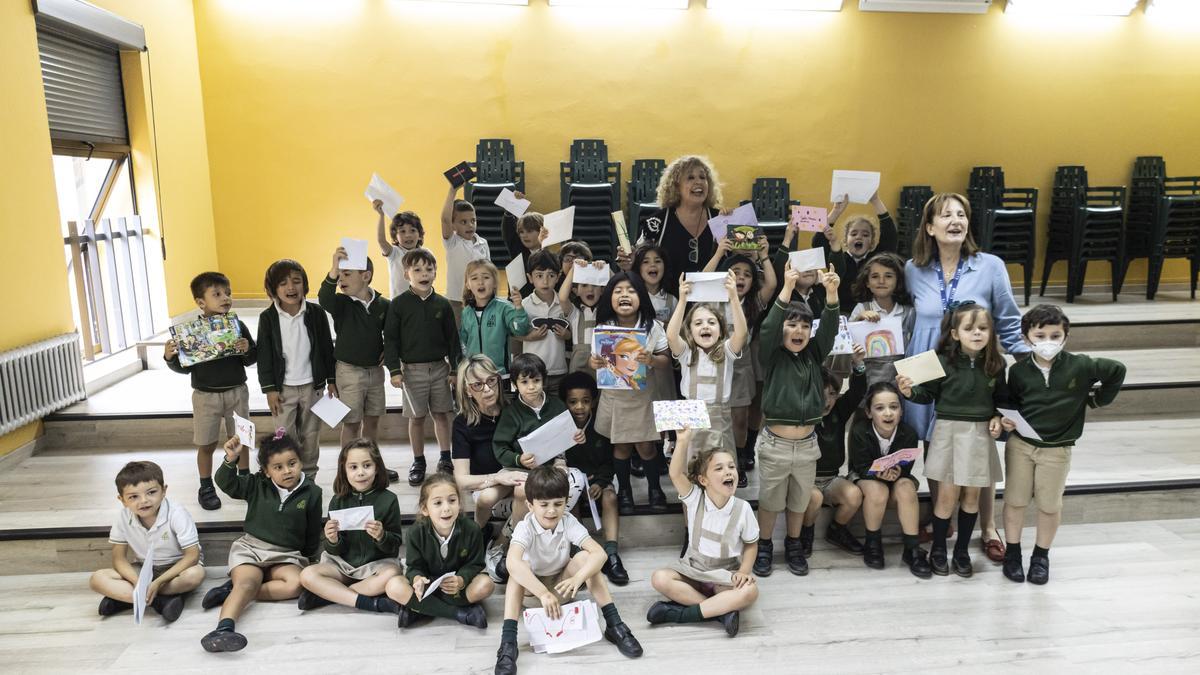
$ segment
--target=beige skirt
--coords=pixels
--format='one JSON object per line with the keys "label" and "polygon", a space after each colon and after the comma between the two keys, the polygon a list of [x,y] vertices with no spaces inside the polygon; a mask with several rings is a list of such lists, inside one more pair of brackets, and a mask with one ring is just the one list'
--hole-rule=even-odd
{"label": "beige skirt", "polygon": [[995,441],[988,431],[988,423],[984,421],[973,422],[937,418],[934,423],[925,464],[924,474],[927,478],[964,487],[989,487],[1003,479],[1003,471]]}
{"label": "beige skirt", "polygon": [[692,440],[688,450],[689,461],[701,451],[711,449],[723,449],[731,452],[735,451],[735,447],[729,407],[721,404],[707,404],[707,409],[710,421],[710,429],[700,429],[693,431]]}
{"label": "beige skirt", "polygon": [[625,443],[652,442],[660,440],[661,434],[655,430],[653,411],[653,391],[651,387],[641,390],[602,390],[596,417],[595,430],[613,443]]}
{"label": "beige skirt", "polygon": [[394,558],[389,558],[372,561],[358,567],[353,567],[339,556],[333,555],[327,552],[322,552],[320,563],[332,565],[344,576],[357,580],[362,580],[372,576],[386,569],[395,569],[398,573],[402,571],[398,560]]}
{"label": "beige skirt", "polygon": [[228,558],[228,566],[230,570],[241,564],[248,564],[263,568],[267,568],[283,564],[291,564],[301,567],[307,566],[308,560],[298,551],[266,542],[250,534],[245,534],[232,543]]}

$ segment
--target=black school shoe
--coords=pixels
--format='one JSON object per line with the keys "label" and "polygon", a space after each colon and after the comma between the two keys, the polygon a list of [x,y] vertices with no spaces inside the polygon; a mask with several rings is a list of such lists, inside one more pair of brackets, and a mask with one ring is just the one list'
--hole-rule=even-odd
{"label": "black school shoe", "polygon": [[398,620],[397,627],[401,629],[409,628],[416,623],[415,615],[406,605],[400,605],[397,610]]}
{"label": "black school shoe", "polygon": [[748,487],[748,475],[745,471],[739,470],[738,474],[737,483],[737,488],[744,488]]}
{"label": "black school shoe", "polygon": [[1025,583],[1026,577],[1022,560],[1019,556],[1006,556],[1004,561],[1002,570],[1005,577],[1010,580],[1017,583]]}
{"label": "black school shoe", "polygon": [[101,616],[111,616],[116,614],[133,608],[132,604],[116,600],[105,596],[100,601],[97,613]]}
{"label": "black school shoe", "polygon": [[907,565],[913,575],[923,579],[929,579],[933,574],[926,551],[918,547],[910,550],[906,549],[902,555],[902,562]]}
{"label": "black school shoe", "polygon": [[973,567],[969,553],[955,551],[951,558],[952,567],[955,574],[961,577],[968,578],[973,575]]}
{"label": "black school shoe", "polygon": [[607,559],[601,570],[610,582],[618,586],[626,586],[629,582],[629,576],[618,553],[614,553],[608,554]]}
{"label": "black school shoe", "polygon": [[477,628],[486,629],[488,625],[486,613],[483,607],[478,604],[473,604],[466,607],[457,609],[455,618],[459,623]]}
{"label": "black school shoe", "polygon": [[631,491],[627,490],[619,492],[617,496],[618,500],[618,511],[620,516],[630,516],[634,515],[636,507]]}
{"label": "black school shoe", "polygon": [[722,625],[728,637],[732,637],[736,636],[740,628],[740,612],[735,610],[727,613],[714,619]]}
{"label": "black school shoe", "polygon": [[930,553],[929,562],[932,573],[941,576],[948,576],[949,572],[949,567],[946,550],[934,548]]}
{"label": "black school shoe", "polygon": [[202,599],[202,608],[206,610],[222,605],[232,590],[232,581],[231,579],[220,585],[209,590]]}
{"label": "black school shoe", "polygon": [[214,486],[210,485],[202,485],[198,491],[197,498],[200,506],[205,510],[217,510],[221,508],[222,502],[218,495]]}
{"label": "black school shoe", "polygon": [[497,659],[494,671],[495,675],[514,675],[517,673],[516,662],[518,655],[518,648],[516,642],[502,642],[497,652]]}
{"label": "black school shoe", "polygon": [[1049,579],[1049,562],[1048,557],[1031,557],[1029,572],[1027,578],[1028,582],[1037,585],[1043,585],[1047,583]]}
{"label": "black school shoe", "polygon": [[452,476],[454,472],[453,463],[451,459],[439,459],[439,460],[436,466],[437,471]]}
{"label": "black school shoe", "polygon": [[873,569],[884,569],[885,565],[885,557],[881,537],[872,537],[869,533],[864,548],[863,559],[866,566]]}
{"label": "black school shoe", "polygon": [[810,526],[802,528],[800,538],[799,536],[805,558],[810,558],[812,556],[815,528]]}
{"label": "black school shoe", "polygon": [[386,474],[389,484],[394,484],[399,482],[399,475],[397,471],[391,469],[387,469]]}
{"label": "black school shoe", "polygon": [[204,649],[209,652],[230,652],[239,651],[247,646],[247,640],[243,635],[232,630],[218,630],[211,631],[201,639],[201,643]]}
{"label": "black school shoe", "polygon": [[656,601],[649,609],[647,613],[647,622],[652,625],[666,623],[670,621],[670,615],[674,612],[683,610],[683,605],[672,601]]}
{"label": "black school shoe", "polygon": [[427,465],[424,457],[417,457],[410,467],[408,475],[408,482],[410,486],[415,487],[420,486],[425,478]]}
{"label": "black school shoe", "polygon": [[605,639],[617,646],[620,653],[625,656],[631,658],[636,658],[643,655],[643,648],[627,626],[623,621],[607,626],[603,634]]}
{"label": "black school shoe", "polygon": [[825,540],[829,543],[853,555],[863,555],[864,551],[864,546],[849,530],[846,526],[839,524],[835,521],[830,521],[825,533]]}
{"label": "black school shoe", "polygon": [[753,575],[760,577],[769,577],[772,572],[773,541],[769,540],[759,540],[755,561],[752,568]]}
{"label": "black school shoe", "polygon": [[809,567],[803,552],[803,548],[800,538],[795,538],[785,537],[785,559],[787,563],[789,571],[793,574],[799,576],[806,576],[809,572]]}
{"label": "black school shoe", "polygon": [[661,489],[650,489],[648,493],[648,505],[650,510],[657,513],[664,513],[668,510],[667,501],[665,494]]}
{"label": "black school shoe", "polygon": [[304,611],[313,610],[333,604],[328,600],[306,589],[301,589],[297,602],[297,606],[299,610]]}
{"label": "black school shoe", "polygon": [[180,617],[183,607],[183,598],[179,595],[157,595],[150,605],[167,623],[172,623]]}

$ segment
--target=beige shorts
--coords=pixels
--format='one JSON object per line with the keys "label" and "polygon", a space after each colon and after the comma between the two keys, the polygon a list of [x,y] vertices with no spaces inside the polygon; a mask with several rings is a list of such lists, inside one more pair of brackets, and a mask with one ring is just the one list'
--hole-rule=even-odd
{"label": "beige shorts", "polygon": [[756,446],[758,461],[757,467],[760,482],[759,499],[760,508],[768,511],[779,512],[785,510],[797,513],[804,512],[808,505],[815,480],[816,464],[820,456],[817,436],[813,434],[803,439],[795,440],[783,439],[764,427],[759,434]]}
{"label": "beige shorts", "polygon": [[1014,435],[1009,436],[1005,449],[1005,460],[1007,476],[1004,491],[1005,505],[1021,508],[1028,506],[1031,500],[1035,500],[1040,511],[1050,514],[1059,513],[1062,509],[1065,484],[1070,467],[1072,450],[1071,446],[1055,447],[1037,447]]}
{"label": "beige shorts", "polygon": [[[234,435],[233,413],[248,420],[249,416],[248,403],[248,387],[243,384],[235,388],[220,392],[208,392],[193,390],[192,398],[193,412],[193,444],[201,446],[219,443]],[[224,438],[221,434],[222,420],[225,424]]]}
{"label": "beige shorts", "polygon": [[336,384],[339,399],[351,409],[343,419],[344,423],[356,424],[362,421],[363,416],[379,417],[384,415],[386,411],[384,378],[385,370],[380,366],[366,368],[338,361],[335,368]]}
{"label": "beige shorts", "polygon": [[[560,603],[566,603],[581,599],[578,593],[574,599],[566,598],[555,590],[556,585],[570,576],[566,571],[566,566],[563,570],[556,574],[543,576],[535,575],[542,584],[546,587],[549,592],[553,594],[559,599]],[[533,594],[530,589],[524,589],[524,594],[523,605],[527,605],[531,607],[541,607],[540,601]],[[586,585],[581,585],[579,589],[579,594],[587,590]]]}
{"label": "beige shorts", "polygon": [[819,478],[814,480],[813,489],[820,491],[822,498],[822,504],[830,506],[838,506],[839,504],[835,498],[838,491],[844,489],[842,485],[858,488],[849,478],[838,476]]}
{"label": "beige shorts", "polygon": [[310,479],[315,477],[318,470],[320,426],[322,423],[319,417],[311,412],[311,407],[320,400],[323,394],[321,389],[314,389],[311,383],[301,385],[282,385],[279,390],[280,398],[281,414],[273,418],[276,426],[285,428],[300,444],[300,458],[304,472]]}
{"label": "beige shorts", "polygon": [[448,379],[450,371],[448,363],[444,361],[423,363],[406,363],[403,367],[403,411],[406,418],[417,419],[426,417],[431,413],[448,413],[452,411],[452,397]]}
{"label": "beige shorts", "polygon": [[290,564],[302,567],[307,566],[307,560],[300,552],[269,543],[250,534],[245,534],[231,544],[228,560],[228,568],[231,572],[238,565],[247,564],[263,568],[269,568],[277,565]]}

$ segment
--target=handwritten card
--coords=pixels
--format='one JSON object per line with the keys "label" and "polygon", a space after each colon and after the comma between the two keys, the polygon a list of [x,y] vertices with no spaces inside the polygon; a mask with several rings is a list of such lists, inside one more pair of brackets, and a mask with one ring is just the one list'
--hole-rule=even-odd
{"label": "handwritten card", "polygon": [[564,411],[527,435],[518,439],[522,452],[531,454],[535,457],[537,467],[553,460],[575,445],[574,437],[578,430],[570,411]]}
{"label": "handwritten card", "polygon": [[575,206],[570,206],[565,209],[545,214],[543,225],[549,234],[543,242],[543,246],[549,246],[567,241],[572,238],[575,213]]}
{"label": "handwritten card", "polygon": [[133,591],[133,608],[135,624],[141,624],[147,604],[148,590],[153,578],[153,570],[155,562],[153,544],[148,549],[138,576],[138,580]]}
{"label": "handwritten card", "polygon": [[373,506],[368,505],[364,506],[354,507],[343,509],[335,509],[329,511],[329,518],[336,521],[340,531],[361,531],[365,530],[367,522],[374,519],[374,513]]}
{"label": "handwritten card", "polygon": [[341,237],[341,246],[347,254],[347,258],[339,260],[339,269],[344,270],[367,270],[368,242],[365,240],[357,239],[346,237]]}
{"label": "handwritten card", "polygon": [[656,431],[660,432],[687,428],[696,429],[711,429],[711,422],[705,402],[701,400],[682,399],[682,400],[653,401],[653,409]]}
{"label": "handwritten card", "polygon": [[903,355],[905,346],[903,334],[903,323],[899,317],[889,316],[881,318],[878,322],[864,321],[848,322],[848,329],[854,343],[862,346],[866,352],[866,358]]}
{"label": "handwritten card", "polygon": [[1016,426],[1015,431],[1022,437],[1030,440],[1041,441],[1043,440],[1040,436],[1027,421],[1017,410],[1013,409],[998,408],[998,410],[1003,417],[1012,421]]}
{"label": "handwritten card", "polygon": [[849,201],[853,203],[865,204],[869,202],[871,197],[879,190],[881,173],[866,171],[834,170],[832,176],[832,183],[830,201],[835,202],[839,201],[843,195],[848,195]]}
{"label": "handwritten card", "polygon": [[692,284],[688,298],[688,302],[728,302],[729,294],[725,287],[726,272],[690,272],[685,274],[685,281]]}
{"label": "handwritten card", "polygon": [[427,599],[431,595],[441,586],[444,581],[456,575],[456,571],[451,571],[446,573],[429,583],[428,587],[425,590],[420,599],[423,600]]}
{"label": "handwritten card", "polygon": [[518,218],[523,215],[530,207],[531,201],[527,199],[518,199],[513,191],[508,188],[503,188],[494,203]]}
{"label": "handwritten card", "polygon": [[945,377],[945,373],[934,349],[894,362],[898,375],[903,375],[911,379],[913,385]]}
{"label": "handwritten card", "polygon": [[246,450],[254,450],[255,436],[256,430],[253,422],[234,413],[233,416],[235,434]]}
{"label": "handwritten card", "polygon": [[573,282],[580,284],[588,284],[602,287],[606,285],[611,277],[611,271],[607,263],[599,267],[594,264],[577,267],[574,269]]}
{"label": "handwritten card", "polygon": [[800,272],[804,272],[810,270],[822,270],[826,269],[826,264],[823,248],[814,248],[789,252],[788,257],[792,269]]}
{"label": "handwritten card", "polygon": [[804,206],[800,205],[792,205],[789,224],[795,227],[799,230],[806,231],[819,232],[823,231],[827,224],[827,211],[825,208]]}
{"label": "handwritten card", "polygon": [[715,216],[708,221],[710,229],[717,240],[725,238],[729,227],[739,225],[758,227],[758,221],[752,203],[748,203],[738,207],[728,214]]}
{"label": "handwritten card", "polygon": [[528,282],[525,267],[523,254],[518,254],[505,268],[507,282],[509,286],[519,289],[523,288]]}
{"label": "handwritten card", "polygon": [[[831,355],[853,354],[854,341],[848,327],[849,324],[844,316],[839,316],[839,329],[830,352]],[[811,324],[811,329],[810,338],[815,336],[821,322],[821,319],[814,319]]]}
{"label": "handwritten card", "polygon": [[373,173],[364,194],[368,201],[373,202],[377,200],[381,201],[385,218],[391,218],[395,216],[404,200],[395,190],[380,177],[378,173]]}
{"label": "handwritten card", "polygon": [[350,411],[349,407],[338,399],[325,395],[311,407],[311,412],[316,415],[327,425],[332,428],[336,427]]}
{"label": "handwritten card", "polygon": [[628,235],[628,229],[624,215],[621,211],[614,211],[611,215],[619,246],[627,253],[632,253],[632,249]]}
{"label": "handwritten card", "polygon": [[536,653],[563,653],[599,641],[602,636],[599,620],[599,611],[595,601],[584,600],[560,605],[561,617],[556,620],[550,618],[542,607],[523,610],[523,616],[531,649]]}
{"label": "handwritten card", "polygon": [[877,475],[884,472],[893,467],[898,466],[904,466],[913,463],[920,455],[919,449],[915,448],[909,448],[907,449],[901,449],[879,458],[874,461],[868,471],[868,475]]}

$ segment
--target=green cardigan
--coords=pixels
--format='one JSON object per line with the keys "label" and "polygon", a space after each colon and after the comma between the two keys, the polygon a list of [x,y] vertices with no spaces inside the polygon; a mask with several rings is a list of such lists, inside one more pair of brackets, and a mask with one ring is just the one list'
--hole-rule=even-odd
{"label": "green cardigan", "polygon": [[243,530],[247,533],[272,544],[299,551],[310,560],[316,557],[323,535],[321,488],[308,478],[281,503],[278,488],[263,472],[238,476],[236,465],[223,461],[216,471],[214,483],[231,498],[244,500],[248,503]]}
{"label": "green cardigan", "polygon": [[[286,370],[285,357],[283,350],[278,308],[273,302],[260,316],[258,328],[258,376],[261,388],[264,393],[281,390]],[[305,313],[304,320],[311,346],[309,355],[313,379],[312,387],[319,390],[335,380],[333,345],[327,314],[319,305],[305,300]]]}
{"label": "green cardigan", "polygon": [[1004,407],[1008,397],[1004,370],[993,376],[986,375],[982,366],[982,359],[973,359],[961,353],[953,360],[942,354],[937,354],[945,373],[945,377],[913,386],[910,400],[916,403],[927,404],[936,401],[935,409],[938,417],[949,420],[968,421],[987,421],[997,414],[996,407]]}
{"label": "green cardigan", "polygon": [[527,435],[566,410],[565,404],[562,400],[545,394],[546,400],[540,412],[536,413],[517,396],[513,402],[504,408],[497,423],[493,438],[493,452],[501,465],[508,468],[524,469],[517,460],[524,451],[521,447],[518,439]]}
{"label": "green cardigan", "polygon": [[464,585],[468,585],[484,569],[485,545],[482,533],[474,520],[460,513],[449,541],[448,556],[443,558],[440,552],[440,543],[429,519],[424,517],[418,519],[408,530],[406,545],[406,576],[410,582],[417,576],[423,576],[431,582],[446,573],[453,571],[464,580]]}
{"label": "green cardigan", "polygon": [[[859,418],[851,426],[849,437],[849,469],[861,479],[868,478],[868,472],[873,462],[881,456],[878,439],[875,434],[872,422],[867,418]],[[901,421],[897,427],[888,455],[900,450],[918,447],[918,438],[914,429]],[[912,477],[913,462],[901,467],[901,477]]]}
{"label": "green cardigan", "polygon": [[329,503],[329,511],[365,506],[373,506],[374,518],[383,524],[384,537],[378,542],[365,531],[354,531],[339,532],[338,543],[333,545],[322,534],[322,540],[325,551],[340,558],[352,567],[358,567],[377,560],[398,558],[402,541],[401,528],[401,515],[396,495],[386,488],[379,490],[370,490],[364,493],[351,491],[346,497],[333,496]]}
{"label": "green cardigan", "polygon": [[831,350],[839,329],[839,308],[836,302],[826,306],[820,317],[820,324],[816,333],[801,352],[793,353],[782,345],[784,321],[788,307],[776,299],[761,327],[760,365],[766,373],[762,393],[762,407],[766,425],[814,425],[821,420],[825,402],[821,371],[823,361]]}
{"label": "green cardigan", "polygon": [[[1063,351],[1051,363],[1049,385],[1031,356],[1016,363],[1009,371],[1009,389],[1010,407],[1017,409],[1042,438],[1040,442],[1025,438],[1028,443],[1041,447],[1057,447],[1075,444],[1082,432],[1087,407],[1098,407],[1110,404],[1120,391],[1127,371],[1123,363],[1113,360],[1070,353]],[[1092,390],[1096,383],[1101,384],[1098,389]]]}
{"label": "green cardigan", "polygon": [[363,368],[371,368],[380,366],[383,353],[383,329],[390,300],[377,293],[367,307],[351,296],[337,293],[337,282],[327,277],[322,281],[318,295],[319,305],[333,317],[337,338],[333,353],[336,360]]}

